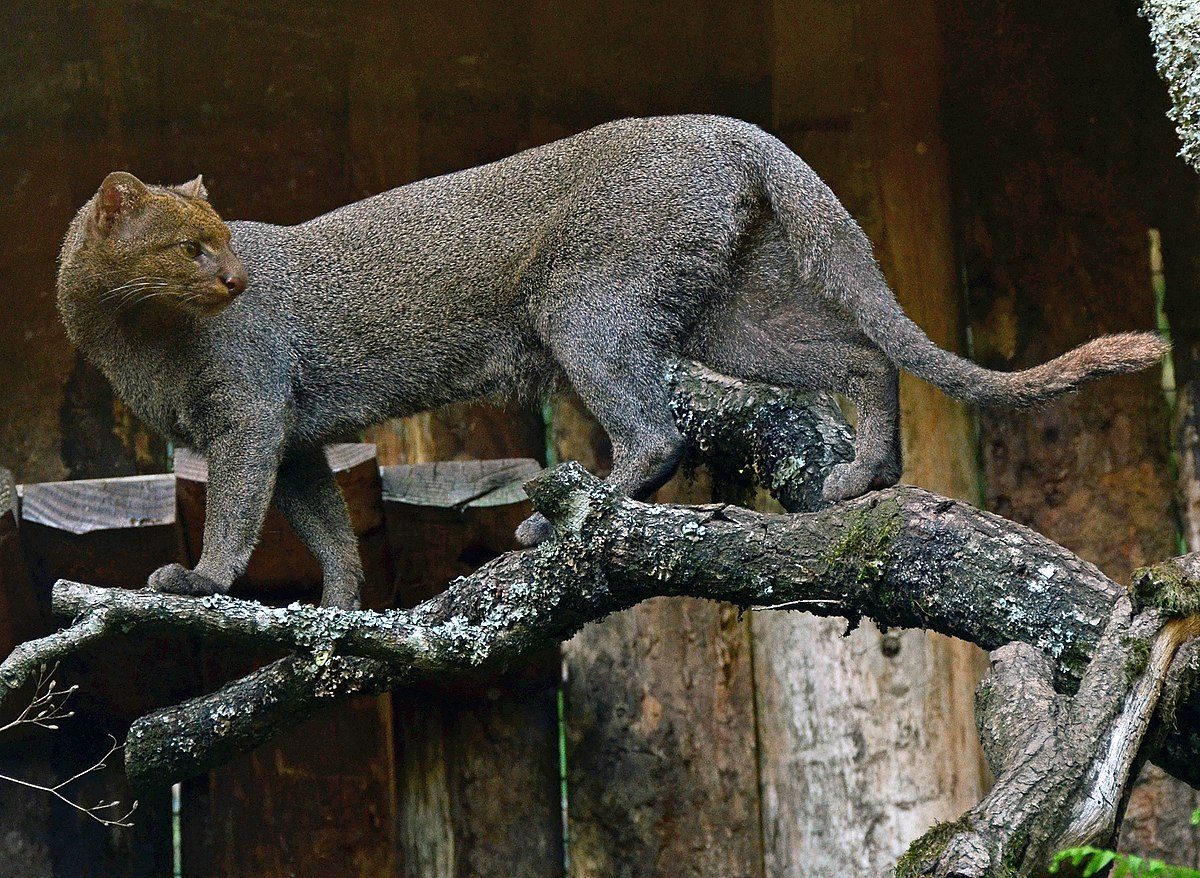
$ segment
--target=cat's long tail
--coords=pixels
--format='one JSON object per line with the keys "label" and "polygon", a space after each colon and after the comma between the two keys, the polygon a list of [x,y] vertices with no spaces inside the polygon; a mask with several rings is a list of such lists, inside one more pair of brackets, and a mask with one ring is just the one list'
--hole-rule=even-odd
{"label": "cat's long tail", "polygon": [[803,275],[813,288],[822,291],[855,319],[861,329],[896,365],[929,382],[952,397],[984,406],[1025,407],[1077,390],[1081,385],[1104,376],[1138,371],[1159,362],[1169,349],[1167,341],[1150,332],[1126,332],[1096,338],[1046,363],[1013,373],[995,372],[940,348],[902,311],[873,256],[869,240],[834,195],[807,165],[777,140],[768,137],[758,171],[762,185],[794,249]]}

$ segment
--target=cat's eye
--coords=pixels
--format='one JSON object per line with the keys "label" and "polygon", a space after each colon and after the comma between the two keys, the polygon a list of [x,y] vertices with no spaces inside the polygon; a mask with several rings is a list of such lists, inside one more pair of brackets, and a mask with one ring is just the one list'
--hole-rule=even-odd
{"label": "cat's eye", "polygon": [[180,243],[180,245],[190,258],[195,259],[199,257],[202,251],[201,245],[194,241],[184,241]]}

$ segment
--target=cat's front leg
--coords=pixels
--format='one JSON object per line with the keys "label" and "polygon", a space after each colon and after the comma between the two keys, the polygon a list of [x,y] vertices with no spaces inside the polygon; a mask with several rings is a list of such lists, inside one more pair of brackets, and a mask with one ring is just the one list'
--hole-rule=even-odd
{"label": "cat's front leg", "polygon": [[193,571],[178,564],[170,564],[156,570],[149,578],[148,585],[153,590],[177,594],[204,595],[228,592],[234,580],[244,572],[259,536],[275,486],[285,429],[280,419],[268,416],[248,419],[227,430],[210,443],[207,453],[208,472],[205,525],[201,558]]}
{"label": "cat's front leg", "polygon": [[321,448],[313,447],[301,450],[289,450],[280,467],[276,485],[275,502],[293,529],[320,563],[323,573],[322,605],[352,610],[359,608],[364,575],[356,537],[344,498]]}

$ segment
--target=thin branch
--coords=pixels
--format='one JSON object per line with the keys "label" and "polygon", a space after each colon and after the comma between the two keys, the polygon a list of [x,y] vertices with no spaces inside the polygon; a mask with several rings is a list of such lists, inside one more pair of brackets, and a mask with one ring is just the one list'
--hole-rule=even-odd
{"label": "thin branch", "polygon": [[[106,812],[122,807],[119,801],[102,801],[90,806],[81,805],[68,797],[64,790],[77,780],[108,767],[107,760],[122,746],[110,735],[111,745],[107,752],[96,762],[54,785],[45,785],[0,773],[0,781],[9,783],[46,793],[105,826],[128,827],[133,825],[130,820],[138,805],[136,800],[122,816],[114,818],[106,816]],[[58,669],[56,665],[48,669],[45,665],[40,668],[33,699],[14,720],[0,727],[0,734],[22,725],[30,725],[49,730],[59,729],[56,721],[74,716],[74,712],[65,710],[66,702],[79,686],[58,689],[52,674]]]}
{"label": "thin branch", "polygon": [[17,717],[6,724],[0,726],[0,734],[22,725],[27,724],[50,730],[58,730],[57,721],[74,716],[74,712],[66,710],[66,704],[72,694],[78,689],[78,684],[64,689],[58,689],[54,677],[58,667],[56,662],[53,666],[41,666],[32,699]]}

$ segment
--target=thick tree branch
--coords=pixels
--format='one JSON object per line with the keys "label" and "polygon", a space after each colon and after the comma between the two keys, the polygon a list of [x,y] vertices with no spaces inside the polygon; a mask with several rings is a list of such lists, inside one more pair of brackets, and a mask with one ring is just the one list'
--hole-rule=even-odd
{"label": "thick tree branch", "polygon": [[[222,596],[200,600],[59,582],[52,595],[56,614],[127,635],[170,628],[220,638],[293,647],[319,665],[333,655],[375,659],[387,667],[389,684],[504,668],[535,651],[564,640],[585,623],[653,596],[687,594],[732,602],[745,607],[793,606],[822,615],[872,618],[884,626],[922,626],[994,648],[1009,641],[1027,641],[1053,657],[1063,682],[1077,680],[1121,590],[1097,570],[1043,536],[990,514],[915,488],[899,487],[810,514],[770,515],[728,506],[674,507],[638,503],[619,495],[572,463],[537,478],[529,487],[536,506],[557,526],[558,538],[536,550],[506,555],[451,585],[447,591],[409,611],[347,613],[302,605],[274,609]],[[180,734],[180,726],[164,719],[154,736],[143,725],[131,739],[127,757],[133,773],[152,780],[136,767],[141,754]],[[17,686],[44,644],[58,650],[54,634],[0,666],[0,679]],[[293,666],[287,680],[319,679],[319,673]],[[230,702],[229,712],[244,713],[246,705]]]}

